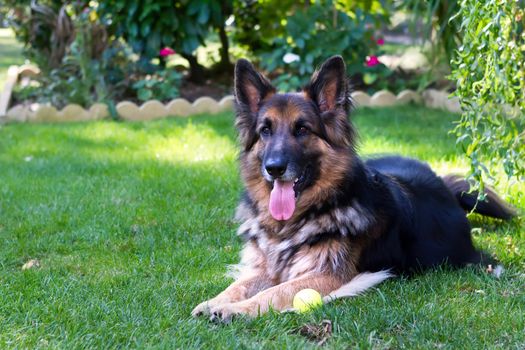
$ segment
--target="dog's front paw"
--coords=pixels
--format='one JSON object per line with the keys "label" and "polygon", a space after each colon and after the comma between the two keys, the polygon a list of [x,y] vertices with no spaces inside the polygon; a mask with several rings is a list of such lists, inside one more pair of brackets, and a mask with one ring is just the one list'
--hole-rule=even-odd
{"label": "dog's front paw", "polygon": [[257,315],[257,311],[250,303],[242,302],[236,303],[230,303],[217,306],[210,309],[210,319],[212,322],[225,323],[230,323],[235,316],[241,315],[245,315],[250,317],[254,317]]}
{"label": "dog's front paw", "polygon": [[206,300],[195,307],[191,313],[193,317],[198,317],[208,315],[210,315],[210,309],[215,306],[213,300]]}

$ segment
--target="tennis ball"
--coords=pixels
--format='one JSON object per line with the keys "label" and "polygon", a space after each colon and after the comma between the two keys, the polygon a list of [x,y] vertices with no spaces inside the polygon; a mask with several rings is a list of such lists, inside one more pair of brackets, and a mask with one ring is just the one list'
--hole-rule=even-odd
{"label": "tennis ball", "polygon": [[322,299],[320,293],[313,289],[303,289],[297,293],[294,297],[293,302],[293,307],[300,312],[306,312],[312,309],[320,306],[323,304]]}

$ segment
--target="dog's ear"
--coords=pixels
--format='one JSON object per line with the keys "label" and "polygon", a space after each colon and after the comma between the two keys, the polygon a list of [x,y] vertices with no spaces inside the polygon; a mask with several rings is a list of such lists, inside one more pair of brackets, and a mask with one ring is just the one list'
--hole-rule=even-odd
{"label": "dog's ear", "polygon": [[341,56],[333,56],[324,62],[320,68],[312,75],[310,83],[304,89],[308,95],[318,106],[321,112],[332,111],[338,109],[342,109],[349,113],[350,104],[348,82],[346,76],[346,69],[344,61]]}
{"label": "dog's ear", "polygon": [[260,102],[269,95],[274,93],[275,89],[271,84],[266,77],[256,71],[252,64],[247,59],[241,59],[237,61],[235,68],[235,79],[234,83],[235,87],[235,96],[237,104],[247,107],[250,112],[254,114],[258,112]]}
{"label": "dog's ear", "polygon": [[252,64],[247,60],[241,59],[236,62],[235,68],[234,89],[237,115],[236,124],[240,134],[241,141],[248,150],[255,141],[255,130],[257,113],[263,100],[275,93],[275,89],[266,77],[256,71]]}
{"label": "dog's ear", "polygon": [[346,69],[344,61],[341,56],[333,56],[324,62],[320,68],[313,74],[310,82],[304,89],[305,94],[317,105],[321,113],[321,117],[329,140],[336,145],[345,146],[351,145],[353,134],[352,128],[347,118],[351,107],[350,92],[346,75]]}

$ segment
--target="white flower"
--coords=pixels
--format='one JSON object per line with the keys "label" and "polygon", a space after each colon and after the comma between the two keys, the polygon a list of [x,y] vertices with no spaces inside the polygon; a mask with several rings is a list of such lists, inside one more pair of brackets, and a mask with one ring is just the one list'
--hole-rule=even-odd
{"label": "white flower", "polygon": [[283,57],[283,61],[287,64],[289,64],[296,61],[300,61],[300,56],[297,55],[292,53],[286,53]]}

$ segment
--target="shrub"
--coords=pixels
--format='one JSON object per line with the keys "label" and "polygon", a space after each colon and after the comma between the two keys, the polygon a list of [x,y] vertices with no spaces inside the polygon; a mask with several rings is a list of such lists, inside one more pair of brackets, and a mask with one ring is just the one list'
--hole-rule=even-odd
{"label": "shrub", "polygon": [[177,97],[182,74],[177,72],[165,70],[157,65],[149,64],[148,73],[144,73],[144,65],[132,59],[134,55],[128,44],[114,36],[105,22],[108,18],[100,16],[96,3],[73,2],[58,6],[51,0],[47,5],[34,3],[27,7],[21,7],[11,17],[12,23],[16,23],[17,36],[25,43],[27,57],[36,62],[43,72],[34,85],[16,89],[14,99],[21,101],[36,101],[42,103],[50,103],[60,108],[69,103],[74,103],[87,107],[96,102],[106,102],[111,106],[113,101],[127,98],[143,100],[153,98],[163,100]]}
{"label": "shrub", "polygon": [[158,73],[154,75],[149,75],[135,82],[132,87],[137,93],[137,98],[142,101],[146,101],[151,99],[166,100],[172,99],[179,96],[179,91],[178,87],[183,76],[178,72],[174,70],[169,70],[162,70]]}
{"label": "shrub", "polygon": [[365,64],[367,57],[370,53],[377,54],[378,48],[373,36],[376,25],[377,17],[357,6],[351,9],[345,9],[335,5],[330,1],[316,2],[304,7],[295,9],[292,15],[287,17],[283,35],[276,38],[271,42],[271,47],[261,55],[261,63],[264,69],[271,71],[280,71],[285,72],[275,82],[280,89],[287,90],[292,90],[301,86],[306,82],[316,66],[329,57],[335,54],[340,54],[345,58],[348,70],[353,73],[359,72],[371,74],[371,78],[378,75],[382,75],[386,69],[382,64],[370,68]]}
{"label": "shrub", "polygon": [[192,77],[196,80],[203,80],[203,68],[198,62],[194,52],[198,47],[205,44],[205,40],[212,30],[217,30],[222,43],[221,60],[224,65],[229,64],[228,43],[224,27],[225,20],[232,13],[231,0],[221,1],[213,0],[191,1],[176,1],[166,0],[154,1],[117,0],[100,2],[98,10],[108,21],[116,36],[125,40],[140,57],[141,63],[146,66],[154,58],[158,57],[162,47],[172,47],[189,62]]}
{"label": "shrub", "polygon": [[95,9],[81,2],[67,3],[57,7],[55,0],[46,4],[33,2],[29,7],[15,7],[15,11],[11,18],[18,38],[25,43],[25,55],[41,68],[42,74],[38,79],[39,84],[18,91],[16,98],[30,98],[42,103],[49,102],[58,107],[73,103],[88,106],[95,102],[104,102],[122,95],[126,89],[127,70],[130,65],[130,54],[123,43],[111,39],[111,34],[107,32],[106,25],[98,16]]}
{"label": "shrub", "polygon": [[14,31],[18,40],[24,44],[24,53],[26,57],[37,64],[43,71],[48,71],[59,66],[66,53],[67,47],[71,44],[74,39],[74,30],[70,16],[67,12],[66,7],[62,5],[60,1],[52,0],[37,2],[33,2],[26,0],[19,1],[11,0],[5,0],[10,9],[7,13],[7,20],[9,24]]}
{"label": "shrub", "polygon": [[525,1],[488,0],[481,2],[474,0],[461,0],[458,16],[461,20],[461,30],[463,34],[463,42],[453,63],[453,77],[457,82],[457,94],[460,98],[463,113],[455,130],[457,141],[470,161],[470,178],[475,188],[483,188],[485,180],[492,177],[494,172],[503,170],[510,178],[524,179],[525,173],[525,32]]}

